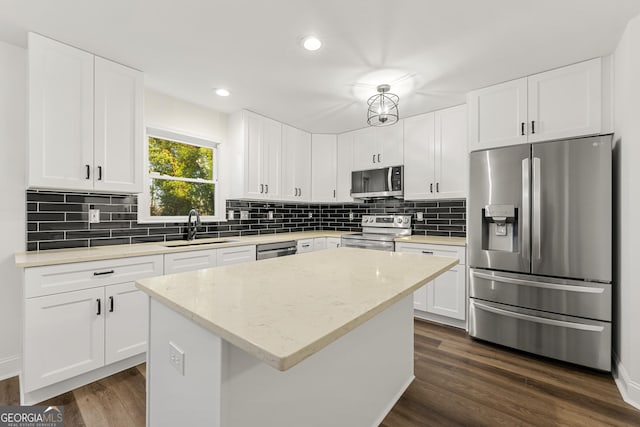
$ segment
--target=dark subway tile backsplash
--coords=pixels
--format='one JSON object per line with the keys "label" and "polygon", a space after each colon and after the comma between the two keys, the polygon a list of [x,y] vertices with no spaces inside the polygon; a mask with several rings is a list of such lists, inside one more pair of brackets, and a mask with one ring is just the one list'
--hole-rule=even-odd
{"label": "dark subway tile backsplash", "polygon": [[[212,238],[320,230],[361,232],[360,220],[363,214],[412,214],[413,234],[458,237],[466,237],[466,200],[460,200],[416,201],[382,200],[363,203],[331,204],[227,200],[225,211],[234,210],[236,219],[223,222],[205,222],[198,229],[198,238]],[[26,207],[27,215],[27,251],[53,249],[181,240],[186,237],[186,223],[137,223],[137,196],[113,195],[36,190],[28,190]],[[89,209],[100,209],[100,223],[90,224],[88,218]],[[240,210],[249,212],[249,220],[239,220]],[[423,221],[417,221],[417,212],[423,212]],[[268,212],[273,212],[273,219],[268,218]]]}

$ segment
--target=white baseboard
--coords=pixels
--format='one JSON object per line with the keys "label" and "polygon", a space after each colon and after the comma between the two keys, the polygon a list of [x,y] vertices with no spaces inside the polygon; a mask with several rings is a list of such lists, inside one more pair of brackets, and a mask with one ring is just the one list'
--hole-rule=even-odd
{"label": "white baseboard", "polygon": [[467,324],[466,320],[453,319],[448,317],[426,312],[419,310],[414,309],[414,317],[420,319],[442,324],[462,329],[467,331]]}
{"label": "white baseboard", "polygon": [[7,379],[19,375],[21,368],[21,355],[15,355],[0,359],[0,380]]}
{"label": "white baseboard", "polygon": [[635,382],[631,379],[626,370],[620,361],[618,355],[614,353],[613,356],[614,361],[613,366],[614,368],[612,373],[615,381],[624,401],[638,409],[640,409],[640,383]]}

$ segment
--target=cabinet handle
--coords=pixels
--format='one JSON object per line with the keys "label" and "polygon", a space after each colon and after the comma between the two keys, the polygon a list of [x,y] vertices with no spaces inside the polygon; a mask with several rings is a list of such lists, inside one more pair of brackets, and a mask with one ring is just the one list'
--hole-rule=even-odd
{"label": "cabinet handle", "polygon": [[96,315],[101,315],[101,299],[97,298],[99,299],[96,299],[97,303],[97,311]]}
{"label": "cabinet handle", "polygon": [[333,198],[337,197],[336,196],[336,191],[334,188],[333,193]]}
{"label": "cabinet handle", "polygon": [[260,184],[260,193],[262,194],[264,191],[264,185],[262,184]]}
{"label": "cabinet handle", "polygon": [[433,183],[430,183],[430,193],[433,193]]}
{"label": "cabinet handle", "polygon": [[380,157],[382,155],[378,154],[377,156],[377,160],[379,164],[381,162]]}
{"label": "cabinet handle", "polygon": [[432,251],[424,251],[423,249],[422,253],[425,254],[432,255],[435,253]]}
{"label": "cabinet handle", "polygon": [[265,184],[265,194],[268,194],[268,184]]}
{"label": "cabinet handle", "polygon": [[521,125],[521,135],[524,136],[525,134],[525,122],[522,122]]}
{"label": "cabinet handle", "polygon": [[92,274],[95,276],[101,276],[111,274],[115,273],[114,272],[114,270],[107,270],[109,271],[95,272]]}
{"label": "cabinet handle", "polygon": [[305,248],[309,247],[311,245],[309,244],[303,244],[302,247]]}
{"label": "cabinet handle", "polygon": [[109,303],[110,309],[109,307],[109,312],[114,312],[114,298],[115,297],[111,296],[109,298]]}
{"label": "cabinet handle", "polygon": [[86,172],[85,179],[88,180],[90,179],[90,165],[86,164],[85,167],[86,168]]}
{"label": "cabinet handle", "polygon": [[299,188],[299,196],[302,196],[302,190],[303,189]]}
{"label": "cabinet handle", "polygon": [[102,166],[98,166],[98,178],[96,179],[101,180],[102,180]]}
{"label": "cabinet handle", "polygon": [[376,156],[374,153],[373,158],[373,163],[376,163],[376,158],[375,160]]}
{"label": "cabinet handle", "polygon": [[531,124],[532,134],[535,134],[535,121],[532,121]]}
{"label": "cabinet handle", "polygon": [[437,182],[436,185],[436,192],[439,192],[439,182]]}

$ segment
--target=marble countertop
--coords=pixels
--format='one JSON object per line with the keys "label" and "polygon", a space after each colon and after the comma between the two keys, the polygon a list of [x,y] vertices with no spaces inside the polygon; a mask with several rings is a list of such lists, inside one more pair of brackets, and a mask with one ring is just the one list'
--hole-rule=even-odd
{"label": "marble countertop", "polygon": [[[61,249],[40,251],[20,252],[15,254],[15,265],[22,268],[91,261],[123,258],[137,256],[152,255],[220,248],[269,243],[320,237],[339,237],[350,232],[326,231],[306,231],[308,232],[281,233],[253,236],[235,236],[227,238],[197,239],[198,245],[175,247],[171,245],[189,243],[185,241],[177,241],[157,243],[143,243],[127,245],[118,245],[87,248]],[[453,238],[430,236],[422,236],[415,235],[395,239],[397,242],[437,244],[442,245],[465,246],[465,238]]]}
{"label": "marble countertop", "polygon": [[152,297],[224,339],[277,369],[284,371],[294,366],[408,295],[458,263],[457,259],[351,248],[338,248],[284,257],[140,280],[136,286]]}

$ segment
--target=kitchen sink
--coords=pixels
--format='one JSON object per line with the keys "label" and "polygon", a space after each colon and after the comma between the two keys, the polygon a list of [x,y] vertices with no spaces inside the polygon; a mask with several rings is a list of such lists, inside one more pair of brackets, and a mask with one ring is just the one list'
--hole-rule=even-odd
{"label": "kitchen sink", "polygon": [[220,241],[216,241],[212,242],[203,241],[197,242],[199,241],[188,242],[186,243],[182,241],[180,241],[173,243],[165,243],[164,246],[167,247],[183,247],[203,245],[215,245],[227,243],[235,242],[235,240],[224,240]]}

